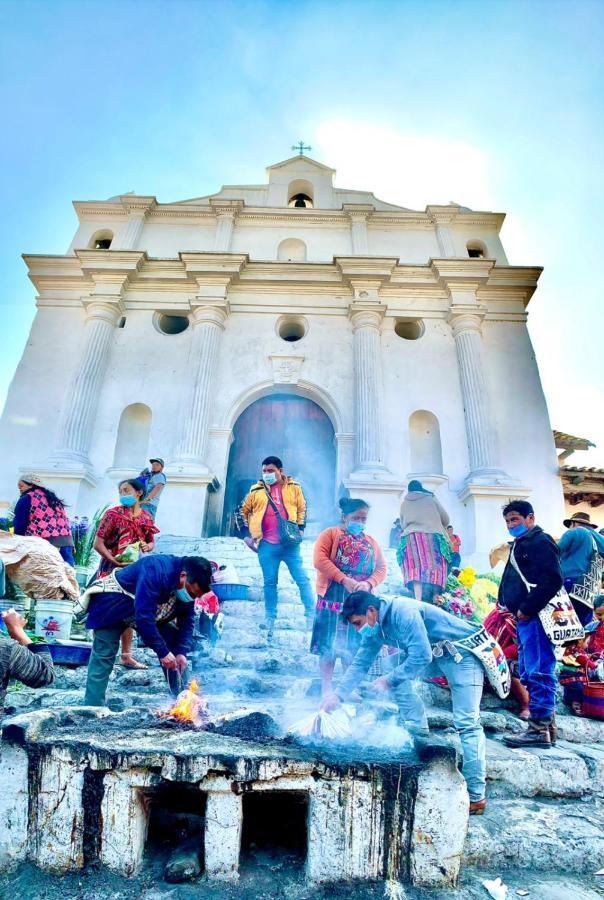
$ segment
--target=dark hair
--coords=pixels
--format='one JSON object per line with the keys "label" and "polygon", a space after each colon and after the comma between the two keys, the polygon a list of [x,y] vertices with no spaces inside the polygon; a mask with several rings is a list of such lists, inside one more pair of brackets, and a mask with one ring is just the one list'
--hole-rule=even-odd
{"label": "dark hair", "polygon": [[432,495],[432,492],[423,487],[422,483],[416,479],[410,481],[407,488],[408,492],[419,492],[424,493],[428,495]]}
{"label": "dark hair", "polygon": [[352,615],[366,615],[367,611],[370,606],[379,610],[380,606],[383,601],[379,598],[367,591],[360,590],[352,593],[344,599],[341,614],[344,621],[348,621]]}
{"label": "dark hair", "polygon": [[275,465],[279,469],[283,469],[283,464],[280,458],[276,456],[267,456],[262,462],[262,466],[269,465]]}
{"label": "dark hair", "polygon": [[60,498],[51,490],[45,487],[25,481],[24,482],[28,487],[28,491],[35,489],[42,491],[45,496],[48,503],[52,510],[55,511],[60,507],[65,508],[67,505],[65,501]]}
{"label": "dark hair", "polygon": [[344,497],[340,499],[338,504],[343,515],[350,515],[362,509],[369,509],[370,506],[365,500]]}
{"label": "dark hair", "polygon": [[182,564],[187,577],[187,581],[192,584],[195,583],[201,588],[204,593],[209,592],[212,576],[212,567],[210,561],[203,557],[197,556],[184,556]]}
{"label": "dark hair", "polygon": [[118,489],[125,484],[129,484],[134,490],[138,492],[145,493],[145,486],[143,482],[138,478],[134,478],[130,479],[125,479],[119,482]]}
{"label": "dark hair", "polygon": [[593,610],[598,609],[603,606],[604,606],[604,594],[600,594],[594,599]]}
{"label": "dark hair", "polygon": [[504,517],[512,512],[516,512],[525,518],[530,515],[534,515],[534,508],[528,501],[519,499],[510,501],[503,509],[502,513]]}

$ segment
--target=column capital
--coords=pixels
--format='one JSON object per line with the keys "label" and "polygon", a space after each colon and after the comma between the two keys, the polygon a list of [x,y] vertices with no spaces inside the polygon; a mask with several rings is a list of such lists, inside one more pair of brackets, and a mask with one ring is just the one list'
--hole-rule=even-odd
{"label": "column capital", "polygon": [[371,204],[343,204],[342,209],[347,215],[349,219],[358,221],[361,220],[365,220],[375,212],[375,207]]}
{"label": "column capital", "polygon": [[145,218],[158,204],[155,196],[144,196],[122,195],[119,199],[124,211],[130,216]]}
{"label": "column capital", "polygon": [[220,298],[206,298],[196,297],[191,304],[192,310],[190,318],[193,328],[201,324],[213,324],[223,329],[230,312],[230,308],[228,300]]}
{"label": "column capital", "polygon": [[237,199],[232,200],[221,198],[210,198],[209,203],[215,215],[235,217],[243,208],[245,204],[243,200]]}
{"label": "column capital", "polygon": [[121,295],[108,295],[99,297],[92,295],[81,300],[86,312],[86,321],[97,320],[104,321],[114,327],[118,324],[119,320],[124,314],[124,307]]}
{"label": "column capital", "polygon": [[463,332],[475,332],[480,334],[483,321],[487,311],[487,307],[477,304],[475,305],[464,305],[452,306],[447,317],[448,324],[452,327],[454,337]]}
{"label": "column capital", "polygon": [[355,331],[361,328],[372,328],[380,332],[382,322],[387,308],[386,306],[378,303],[358,302],[353,302],[349,308],[349,318]]}

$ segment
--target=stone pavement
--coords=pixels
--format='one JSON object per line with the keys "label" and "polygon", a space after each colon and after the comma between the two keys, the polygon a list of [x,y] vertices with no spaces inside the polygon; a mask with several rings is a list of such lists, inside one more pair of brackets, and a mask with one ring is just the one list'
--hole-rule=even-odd
{"label": "stone pavement", "polygon": [[[566,893],[564,885],[541,894],[531,888],[531,899],[594,898],[602,880],[591,878],[604,864],[604,723],[562,714],[558,715],[559,741],[555,750],[513,750],[502,744],[502,735],[525,727],[513,713],[513,703],[486,694],[483,703],[483,723],[487,733],[488,807],[485,816],[471,818],[465,849],[466,872],[482,870],[493,877],[511,871],[530,874],[542,873],[539,884],[554,875],[588,878],[587,893]],[[282,567],[278,619],[274,639],[270,646],[260,626],[264,618],[258,559],[238,541],[222,538],[199,541],[178,541],[178,552],[201,553],[220,562],[234,562],[243,580],[251,585],[250,601],[224,602],[225,628],[219,645],[200,654],[193,662],[213,712],[218,713],[245,705],[272,713],[282,721],[291,721],[316,707],[318,660],[307,652],[309,639],[297,590]],[[132,671],[116,667],[110,684],[109,705],[116,709],[167,702],[163,676],[151,652],[139,651],[151,664],[147,671]],[[7,713],[39,708],[77,704],[82,701],[85,670],[60,668],[54,687],[36,691],[24,688],[8,692]],[[449,692],[429,683],[421,686],[431,726],[453,741],[459,740],[453,729]],[[160,551],[175,552],[177,539],[161,538]],[[396,591],[397,569],[391,573],[390,591]],[[310,546],[303,549],[310,570]]]}

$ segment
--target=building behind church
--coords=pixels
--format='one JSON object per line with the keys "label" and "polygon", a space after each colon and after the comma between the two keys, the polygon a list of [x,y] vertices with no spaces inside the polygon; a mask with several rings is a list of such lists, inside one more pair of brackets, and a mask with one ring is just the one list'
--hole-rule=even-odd
{"label": "building behind church", "polygon": [[498,234],[505,216],[452,204],[416,211],[378,200],[371,192],[334,188],[334,171],[302,154],[269,167],[267,184],[226,186],[211,196],[170,203],[130,193],[104,201],[74,203],[80,225],[65,255],[25,255],[38,307],[27,346],[14,378],[0,426],[0,499],[14,499],[19,472],[34,470],[70,504],[71,513],[88,514],[116,497],[116,482],[141,470],[151,454],[165,458],[168,482],[156,520],[162,532],[192,536],[230,533],[236,508],[267,454],[281,455],[288,473],[301,480],[309,497],[309,534],[334,521],[337,498],[346,493],[367,499],[372,507],[370,531],[385,542],[411,476],[436,492],[464,540],[465,557],[481,565],[489,548],[504,537],[501,507],[511,496],[531,499],[541,524],[559,534],[564,501],[551,427],[525,319],[541,268],[509,265]]}

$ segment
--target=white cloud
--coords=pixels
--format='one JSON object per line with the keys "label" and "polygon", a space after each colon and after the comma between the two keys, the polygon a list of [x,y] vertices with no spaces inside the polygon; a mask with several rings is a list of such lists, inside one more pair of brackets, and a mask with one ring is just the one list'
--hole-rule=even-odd
{"label": "white cloud", "polygon": [[493,208],[494,200],[487,156],[480,148],[466,142],[439,136],[429,136],[400,131],[383,124],[362,124],[344,119],[324,121],[316,131],[312,155],[337,169],[337,184],[341,187],[371,190],[381,199],[414,209],[422,209],[428,204],[446,204],[452,200],[462,205],[477,209]]}

